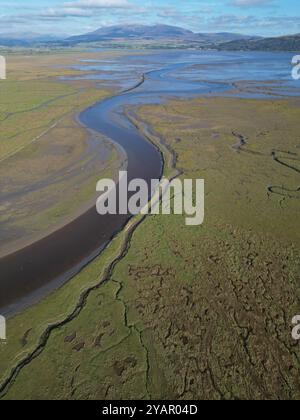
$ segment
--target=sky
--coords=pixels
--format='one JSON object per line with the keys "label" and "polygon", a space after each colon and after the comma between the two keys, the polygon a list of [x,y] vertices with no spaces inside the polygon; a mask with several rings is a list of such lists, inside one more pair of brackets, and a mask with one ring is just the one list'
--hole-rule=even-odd
{"label": "sky", "polygon": [[95,30],[103,26],[109,26],[117,24],[164,24],[180,26],[198,32],[235,32],[252,35],[271,36],[300,33],[300,0],[159,0],[146,0],[142,1],[134,0],[0,0],[0,33],[29,32],[61,36],[81,34]]}

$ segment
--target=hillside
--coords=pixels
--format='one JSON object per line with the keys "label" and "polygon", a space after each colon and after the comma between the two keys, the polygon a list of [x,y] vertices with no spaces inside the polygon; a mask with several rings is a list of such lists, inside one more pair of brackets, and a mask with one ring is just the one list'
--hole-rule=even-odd
{"label": "hillside", "polygon": [[217,43],[231,41],[239,39],[250,39],[251,37],[239,34],[227,33],[195,33],[189,30],[180,27],[165,25],[156,25],[152,26],[140,25],[120,25],[101,28],[93,32],[68,38],[65,42],[72,44],[97,42],[120,41],[136,41],[140,40],[155,41],[168,41],[172,40],[176,41],[189,42],[204,45],[208,45],[212,43]]}
{"label": "hillside", "polygon": [[11,47],[34,47],[44,45],[51,47],[56,46],[70,47],[82,44],[88,45],[93,44],[96,46],[129,47],[146,47],[153,48],[157,47],[176,48],[187,48],[191,47],[195,48],[239,51],[243,50],[250,51],[300,51],[300,34],[279,37],[265,38],[250,36],[241,34],[224,32],[214,33],[196,33],[180,27],[167,25],[155,25],[151,26],[143,25],[114,25],[116,26],[103,27],[88,33],[59,39],[52,35],[26,34],[0,34],[0,46]]}
{"label": "hillside", "polygon": [[217,47],[217,49],[222,50],[241,51],[239,50],[254,51],[300,51],[300,34],[296,34],[296,35],[280,37],[273,38],[269,38],[254,40],[240,40],[232,41],[220,44]]}

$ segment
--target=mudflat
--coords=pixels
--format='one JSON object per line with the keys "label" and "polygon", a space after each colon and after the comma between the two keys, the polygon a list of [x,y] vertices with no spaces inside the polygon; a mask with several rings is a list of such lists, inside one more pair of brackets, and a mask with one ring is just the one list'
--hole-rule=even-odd
{"label": "mudflat", "polygon": [[[19,361],[16,378],[3,388],[5,398],[40,398],[46,394],[51,398],[117,398],[118,394],[125,398],[256,398],[299,398],[298,349],[291,337],[291,319],[298,311],[299,276],[299,200],[296,192],[286,194],[287,190],[297,190],[299,184],[298,155],[299,103],[297,99],[257,100],[230,98],[201,98],[188,101],[174,101],[161,105],[150,105],[135,109],[136,122],[142,128],[145,121],[151,128],[152,138],[164,151],[167,172],[179,168],[183,177],[204,178],[206,182],[206,220],[202,227],[186,229],[181,216],[168,217],[158,216],[148,217],[129,238],[122,232],[104,253],[69,283],[53,295],[10,321],[13,337],[1,352],[3,379],[7,378],[9,359],[12,367]],[[34,350],[50,318],[53,325],[50,336],[42,336],[38,354]],[[88,297],[77,306],[76,297],[84,290],[89,290]],[[29,353],[28,364],[22,365],[23,353]],[[42,367],[48,373],[42,377],[39,373]],[[76,305],[78,311],[70,317]],[[67,306],[61,304],[69,299]]]}

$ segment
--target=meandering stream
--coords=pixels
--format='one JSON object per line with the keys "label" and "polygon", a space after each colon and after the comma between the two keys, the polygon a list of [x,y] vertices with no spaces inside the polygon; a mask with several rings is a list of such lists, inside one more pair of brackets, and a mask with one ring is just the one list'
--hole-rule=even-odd
{"label": "meandering stream", "polygon": [[[143,178],[150,184],[151,179],[160,177],[163,169],[163,163],[160,151],[127,119],[123,109],[127,106],[160,102],[166,98],[178,97],[184,98],[202,95],[229,95],[235,90],[236,95],[259,98],[268,95],[300,95],[299,86],[295,86],[289,78],[290,54],[180,52],[135,53],[129,58],[124,57],[113,63],[107,64],[105,72],[103,63],[81,63],[77,68],[92,72],[99,71],[99,80],[106,80],[110,83],[117,83],[123,70],[123,92],[89,108],[80,114],[80,121],[87,127],[103,134],[124,150],[127,156],[128,179]],[[70,279],[101,252],[115,234],[122,229],[130,216],[99,216],[94,207],[75,220],[52,234],[27,247],[0,259],[0,313],[8,316],[37,301]],[[134,88],[128,86],[129,80]],[[94,72],[90,77],[95,78]],[[128,77],[124,77],[127,71]]]}

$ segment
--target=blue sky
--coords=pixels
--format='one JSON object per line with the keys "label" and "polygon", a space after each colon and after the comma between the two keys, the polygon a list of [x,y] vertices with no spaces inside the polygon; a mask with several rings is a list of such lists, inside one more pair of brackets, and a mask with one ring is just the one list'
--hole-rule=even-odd
{"label": "blue sky", "polygon": [[30,32],[59,35],[67,35],[80,34],[94,30],[102,26],[118,24],[150,24],[161,23],[181,26],[197,32],[236,32],[269,36],[296,33],[300,33],[300,0],[160,0],[54,0],[0,0],[0,33],[19,32]]}

